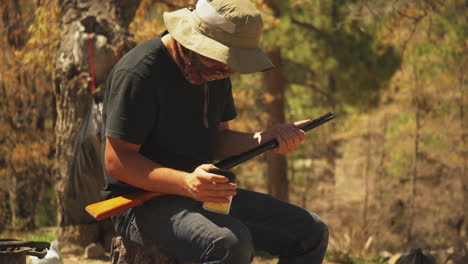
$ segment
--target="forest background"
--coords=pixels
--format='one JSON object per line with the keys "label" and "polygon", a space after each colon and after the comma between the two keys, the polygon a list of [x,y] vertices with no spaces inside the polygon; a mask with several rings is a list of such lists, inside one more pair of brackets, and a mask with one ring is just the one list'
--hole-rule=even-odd
{"label": "forest background", "polygon": [[[266,193],[317,212],[331,228],[329,251],[366,257],[379,257],[385,252],[401,252],[418,246],[435,250],[451,248],[452,254],[466,255],[468,239],[468,170],[467,122],[468,0],[290,0],[254,0],[255,5],[263,13],[265,22],[262,46],[278,67],[272,71],[250,75],[233,75],[233,84],[238,116],[232,125],[235,129],[255,131],[279,122],[314,118],[332,110],[337,116],[333,121],[309,133],[307,141],[294,153],[286,157],[268,154],[234,168],[242,187]],[[163,30],[162,12],[185,6],[193,1],[163,1],[8,0],[0,2],[0,47],[2,51],[0,67],[0,233],[32,230],[46,226],[56,226],[59,238],[79,248],[97,240],[108,246],[109,223],[95,223],[82,209],[84,205],[100,200],[98,190],[102,184],[99,160],[99,106],[106,75],[118,58],[137,43],[153,38]]]}

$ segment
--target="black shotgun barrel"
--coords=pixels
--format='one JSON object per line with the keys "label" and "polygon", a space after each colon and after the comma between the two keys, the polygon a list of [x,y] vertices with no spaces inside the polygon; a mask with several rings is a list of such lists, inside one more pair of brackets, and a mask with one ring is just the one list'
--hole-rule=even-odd
{"label": "black shotgun barrel", "polygon": [[[227,170],[241,163],[261,154],[265,152],[270,149],[274,148],[278,146],[278,141],[275,139],[271,139],[273,140],[268,141],[242,154],[225,159],[213,165],[219,168]],[[316,119],[315,119],[308,123],[299,127],[302,130],[306,132],[323,124],[333,119],[336,116],[331,112],[326,114]]]}

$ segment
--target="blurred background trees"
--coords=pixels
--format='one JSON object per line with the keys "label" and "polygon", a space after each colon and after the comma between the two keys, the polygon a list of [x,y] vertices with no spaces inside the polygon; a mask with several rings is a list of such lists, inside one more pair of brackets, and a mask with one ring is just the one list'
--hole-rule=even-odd
{"label": "blurred background trees", "polygon": [[[288,122],[315,117],[332,110],[338,116],[334,121],[308,134],[308,141],[289,157],[265,156],[235,168],[243,187],[269,193],[314,211],[323,217],[331,228],[330,250],[372,257],[383,251],[397,251],[417,246],[427,246],[434,249],[453,247],[460,252],[468,239],[467,112],[468,2],[463,0],[396,0],[390,1],[344,0],[254,0],[255,4],[264,15],[265,26],[262,45],[278,66],[274,71],[245,76],[233,75],[234,93],[239,114],[232,127],[243,130],[255,131],[284,120]],[[132,7],[109,15],[88,12],[91,2],[10,0],[0,3],[1,23],[0,46],[3,51],[0,66],[0,230],[19,230],[59,224],[55,219],[57,207],[60,215],[68,214],[67,207],[56,201],[63,189],[53,187],[73,175],[77,176],[71,183],[82,184],[84,173],[71,173],[78,158],[73,146],[86,125],[81,120],[86,120],[92,105],[99,101],[99,89],[105,79],[106,70],[99,72],[96,85],[98,96],[93,98],[89,61],[88,38],[90,32],[98,69],[107,69],[131,46],[109,37],[108,30],[118,23],[126,43],[138,43],[155,36],[163,29],[162,12],[186,5],[189,1],[162,1],[142,0],[132,21]],[[61,60],[60,52],[73,56],[73,46],[81,52],[80,60],[71,59],[71,67],[59,72]],[[64,120],[60,113],[79,109],[73,119]],[[64,105],[64,98],[78,98],[71,107]],[[84,152],[85,159],[97,160],[88,152]],[[59,170],[56,164],[70,168]],[[72,222],[80,217],[70,217]],[[76,27],[67,29],[74,22]]]}
{"label": "blurred background trees", "polygon": [[1,22],[0,47],[2,51],[0,67],[0,174],[0,230],[11,229],[30,229],[40,225],[53,225],[55,221],[55,198],[53,194],[53,185],[54,181],[51,176],[52,159],[54,155],[53,136],[53,130],[55,115],[51,75],[52,71],[52,56],[59,32],[54,11],[56,7],[37,4],[32,1],[25,1],[13,0],[0,3]]}

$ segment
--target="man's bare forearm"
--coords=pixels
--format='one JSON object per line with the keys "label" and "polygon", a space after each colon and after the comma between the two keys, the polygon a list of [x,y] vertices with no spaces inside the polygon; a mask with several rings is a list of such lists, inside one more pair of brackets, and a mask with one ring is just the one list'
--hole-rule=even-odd
{"label": "man's bare forearm", "polygon": [[219,132],[216,142],[215,153],[215,159],[220,160],[236,155],[243,153],[257,146],[262,143],[267,141],[273,138],[272,136],[268,136],[261,132],[252,133],[248,133],[236,131],[228,129],[224,129]]}
{"label": "man's bare forearm", "polygon": [[188,196],[183,183],[184,179],[188,173],[165,167],[148,159],[142,155],[138,153],[136,149],[126,149],[116,145],[120,144],[124,144],[122,141],[106,139],[106,145],[105,164],[108,171],[113,177],[136,187],[150,191]]}
{"label": "man's bare forearm", "polygon": [[140,146],[114,138],[106,137],[105,163],[106,169],[112,177],[136,187],[153,192],[186,196],[200,201],[217,203],[230,201],[226,198],[235,195],[237,186],[229,182],[228,178],[209,172],[213,165],[209,164],[202,164],[196,168],[193,172],[189,173],[165,167],[148,159],[139,153]]}
{"label": "man's bare forearm", "polygon": [[299,129],[300,126],[309,123],[311,120],[303,120],[292,123],[284,124],[278,124],[261,132],[251,133],[246,133],[230,130],[227,122],[221,123],[215,147],[215,160],[221,160],[236,155],[238,155],[256,147],[261,144],[265,143],[274,138],[278,141],[278,147],[271,150],[275,153],[285,155],[295,150],[305,139],[305,132]]}

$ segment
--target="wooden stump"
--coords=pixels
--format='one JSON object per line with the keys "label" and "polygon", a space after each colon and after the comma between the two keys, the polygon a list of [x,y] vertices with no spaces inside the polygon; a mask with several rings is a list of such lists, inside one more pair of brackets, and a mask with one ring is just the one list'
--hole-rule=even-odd
{"label": "wooden stump", "polygon": [[26,253],[24,252],[20,253],[14,254],[0,254],[0,264],[25,264],[26,262]]}
{"label": "wooden stump", "polygon": [[176,258],[172,257],[166,256],[160,252],[148,252],[138,245],[128,240],[126,240],[121,237],[117,236],[112,239],[111,252],[111,260],[112,264],[132,264],[136,263],[141,264],[183,264],[178,262],[177,262]]}
{"label": "wooden stump", "polygon": [[46,242],[32,241],[23,241],[15,239],[5,239],[0,239],[0,264],[26,264],[26,255],[35,256],[39,258],[43,258],[46,255],[47,251],[50,247],[50,243]]}

